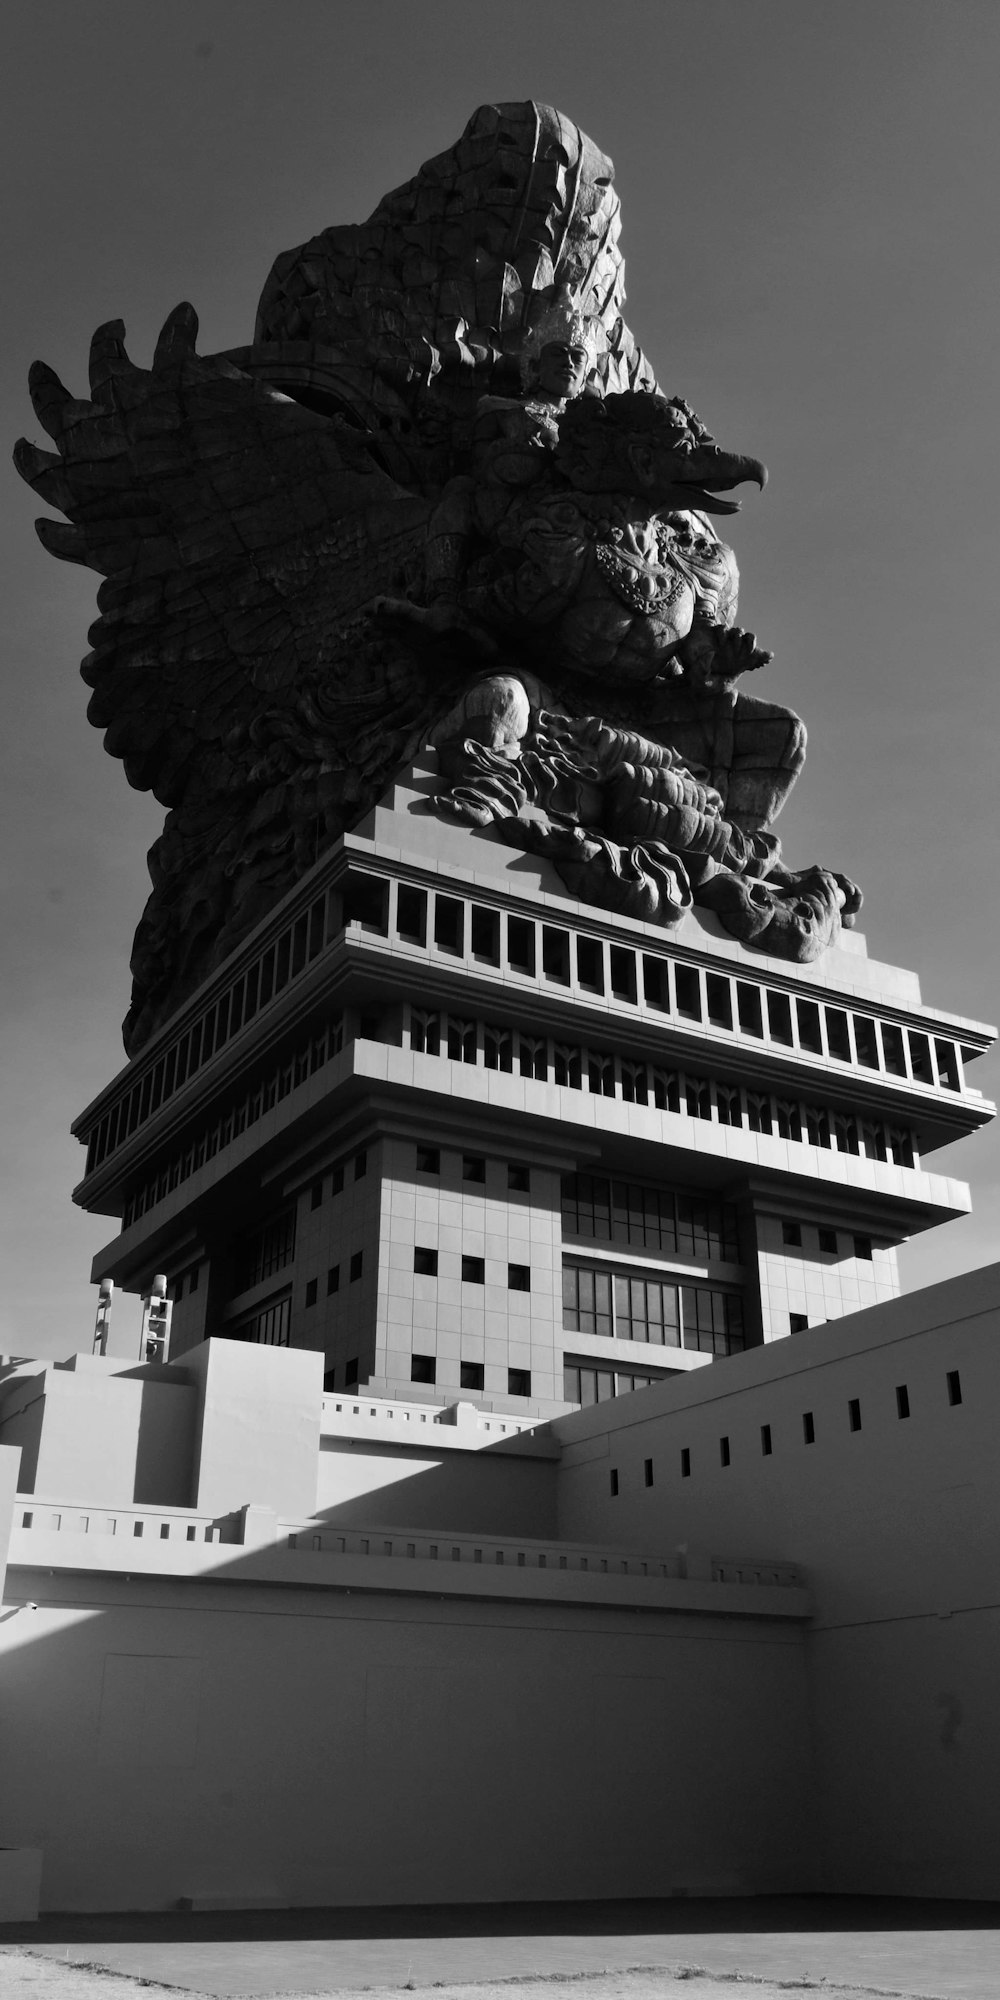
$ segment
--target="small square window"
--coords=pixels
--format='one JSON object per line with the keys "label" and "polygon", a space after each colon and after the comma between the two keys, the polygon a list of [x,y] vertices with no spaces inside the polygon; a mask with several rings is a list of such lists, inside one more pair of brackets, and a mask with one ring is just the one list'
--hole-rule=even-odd
{"label": "small square window", "polygon": [[689,1448],[685,1447],[681,1449],[680,1458],[681,1477],[686,1478],[691,1476],[691,1453]]}
{"label": "small square window", "polygon": [[609,1479],[610,1493],[611,1497],[618,1497],[619,1491],[619,1476],[617,1468],[610,1468]]}
{"label": "small square window", "polygon": [[854,1235],[853,1240],[853,1251],[856,1259],[867,1261],[873,1261],[873,1249],[871,1237],[862,1235]]}
{"label": "small square window", "polygon": [[529,1292],[531,1288],[531,1279],[530,1266],[512,1263],[508,1265],[508,1289],[512,1291]]}
{"label": "small square window", "polygon": [[367,1151],[363,1149],[356,1154],[354,1161],[354,1178],[356,1182],[365,1176],[367,1171]]}
{"label": "small square window", "polygon": [[644,1460],[644,1482],[646,1487],[652,1487],[654,1483],[654,1476],[653,1461],[650,1457]]}
{"label": "small square window", "polygon": [[802,1243],[802,1232],[800,1223],[794,1221],[784,1220],[782,1224],[782,1240],[785,1245],[800,1247]]}
{"label": "small square window", "polygon": [[771,1428],[769,1424],[763,1424],[760,1431],[762,1455],[767,1456],[772,1455],[772,1441]]}
{"label": "small square window", "polygon": [[314,1277],[307,1282],[305,1290],[305,1304],[306,1308],[314,1306],[317,1302],[318,1288],[318,1281]]}
{"label": "small square window", "polygon": [[960,1405],[963,1400],[960,1374],[958,1370],[947,1372],[947,1384],[949,1404],[954,1407]]}
{"label": "small square window", "polygon": [[850,1399],[848,1404],[849,1420],[849,1427],[852,1432],[857,1432],[861,1430],[862,1426],[860,1399]]}
{"label": "small square window", "polygon": [[789,1314],[790,1333],[797,1333],[808,1329],[809,1324],[808,1315],[802,1313],[794,1312]]}
{"label": "small square window", "polygon": [[349,1270],[349,1278],[352,1283],[361,1278],[363,1270],[363,1251],[359,1251],[351,1255]]}
{"label": "small square window", "polygon": [[413,1268],[415,1274],[431,1276],[436,1276],[438,1271],[438,1253],[436,1249],[419,1246],[415,1246],[413,1256]]}
{"label": "small square window", "polygon": [[723,1467],[727,1467],[731,1464],[730,1445],[730,1441],[728,1436],[724,1436],[719,1439],[720,1455],[720,1463]]}
{"label": "small square window", "polygon": [[463,1255],[461,1261],[461,1277],[463,1283],[467,1283],[481,1285],[485,1283],[485,1262],[483,1258],[469,1255]]}
{"label": "small square window", "polygon": [[529,1370],[508,1368],[508,1395],[517,1396],[527,1397],[531,1395],[531,1375]]}
{"label": "small square window", "polygon": [[904,1420],[909,1418],[910,1412],[908,1389],[906,1385],[897,1385],[896,1390],[897,1415],[899,1419]]}
{"label": "small square window", "polygon": [[345,1387],[358,1383],[359,1371],[359,1366],[358,1357],[347,1360],[345,1367]]}
{"label": "small square window", "polygon": [[805,1412],[802,1417],[803,1437],[805,1445],[812,1445],[815,1441],[815,1431],[814,1416],[812,1412]]}
{"label": "small square window", "polygon": [[313,1182],[311,1189],[311,1210],[317,1210],[322,1203],[324,1182],[321,1178]]}
{"label": "small square window", "polygon": [[328,1268],[326,1286],[327,1296],[338,1293],[340,1285],[340,1266],[338,1264]]}
{"label": "small square window", "polygon": [[411,1354],[411,1382],[434,1385],[436,1379],[436,1359],[431,1356]]}
{"label": "small square window", "polygon": [[416,1172],[438,1175],[440,1171],[440,1152],[438,1148],[418,1145],[416,1149]]}
{"label": "small square window", "polygon": [[475,1391],[482,1391],[484,1387],[484,1364],[476,1362],[464,1362],[460,1362],[460,1385],[463,1389]]}
{"label": "small square window", "polygon": [[463,1156],[462,1171],[463,1182],[485,1183],[485,1159],[478,1156]]}
{"label": "small square window", "polygon": [[838,1250],[838,1239],[836,1230],[828,1228],[819,1228],[819,1248],[822,1253],[836,1255]]}
{"label": "small square window", "polygon": [[530,1192],[530,1173],[529,1168],[521,1164],[509,1163],[507,1171],[508,1190],[512,1191],[523,1192]]}

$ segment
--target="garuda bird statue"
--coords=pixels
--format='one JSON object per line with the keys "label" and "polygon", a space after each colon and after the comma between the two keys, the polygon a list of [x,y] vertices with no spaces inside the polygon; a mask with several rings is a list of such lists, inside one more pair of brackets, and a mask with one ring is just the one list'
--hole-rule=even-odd
{"label": "garuda bird statue", "polygon": [[663,395],[621,316],[624,288],[612,163],[555,109],[531,103],[481,107],[456,145],[383,200],[366,224],[334,227],[277,260],[264,287],[252,345],[217,356],[198,355],[196,314],[185,304],[169,315],[148,371],[128,359],[119,322],[99,328],[91,349],[90,400],[75,400],[42,363],[30,375],[33,406],[56,451],[18,444],[16,465],[43,501],[67,517],[37,523],[45,547],[104,576],[83,677],[93,691],[88,713],[135,787],[151,790],[168,812],[149,859],[153,889],[136,934],[125,1045],[131,1055],[336,839],[363,815],[422,744],[435,745],[442,779],[435,810],[547,857],[575,896],[669,927],[695,902],[747,944],[800,961],[824,951],[861,904],[855,885],[826,869],[787,870],[771,825],[804,760],[805,730],[793,712],[737,691],[738,676],[771,658],[736,623],[738,569],[712,523],[739,506],[728,494],[767,475],[758,461],[721,449],[684,401]]}

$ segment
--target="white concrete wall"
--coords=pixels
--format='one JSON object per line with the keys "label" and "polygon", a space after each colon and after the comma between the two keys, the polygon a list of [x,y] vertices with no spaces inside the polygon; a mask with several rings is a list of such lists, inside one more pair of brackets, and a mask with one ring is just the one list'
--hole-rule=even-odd
{"label": "white concrete wall", "polygon": [[[1000,1268],[993,1267],[703,1370],[627,1400],[556,1420],[565,1453],[558,1487],[560,1535],[672,1551],[684,1544],[729,1560],[758,1554],[803,1564],[817,1605],[808,1645],[819,1810],[818,1880],[831,1891],[1000,1897],[1000,1854],[995,1805],[1000,1756],[1000,1718],[994,1694],[1000,1669],[1000,1469],[996,1449],[1000,1407]],[[948,1374],[959,1372],[963,1402],[949,1403]],[[906,1388],[910,1415],[898,1415],[896,1388]],[[860,1405],[861,1429],[851,1430],[850,1402]],[[805,1443],[804,1414],[811,1414],[816,1442]],[[771,1455],[761,1449],[764,1425],[770,1427]],[[690,1477],[682,1474],[683,1451],[690,1453]]]}
{"label": "white concrete wall", "polygon": [[181,1897],[265,1897],[306,1906],[749,1891],[808,1886],[806,1823],[808,1733],[801,1628],[786,1622],[521,1602],[447,1601],[239,1584],[240,1551],[217,1582],[18,1572],[18,1597],[38,1600],[0,1621],[4,1713],[17,1721],[4,1730],[0,1841],[44,1849],[43,1906],[50,1909],[170,1908]]}
{"label": "white concrete wall", "polygon": [[20,1491],[82,1495],[93,1503],[187,1505],[190,1493],[195,1393],[184,1377],[106,1357],[77,1355],[68,1364],[50,1365],[10,1381],[0,1411],[0,1443],[22,1447]]}

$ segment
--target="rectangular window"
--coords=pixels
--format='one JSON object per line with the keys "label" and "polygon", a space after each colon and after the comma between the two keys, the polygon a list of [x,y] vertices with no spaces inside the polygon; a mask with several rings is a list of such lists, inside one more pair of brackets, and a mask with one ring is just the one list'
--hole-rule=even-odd
{"label": "rectangular window", "polygon": [[317,1303],[318,1289],[318,1280],[314,1278],[307,1281],[305,1292],[305,1298],[304,1302],[306,1308],[312,1307]]}
{"label": "rectangular window", "polygon": [[836,1255],[838,1251],[838,1239],[836,1231],[828,1228],[820,1228],[818,1233],[819,1239],[819,1248],[822,1253]]}
{"label": "rectangular window", "polygon": [[507,928],[507,952],[508,964],[512,970],[528,975],[535,975],[535,925],[527,920],[509,917]]}
{"label": "rectangular window", "polygon": [[508,1163],[507,1178],[508,1190],[512,1192],[530,1192],[530,1171],[527,1166],[516,1163]]}
{"label": "rectangular window", "polygon": [[935,1046],[939,1083],[944,1088],[957,1091],[960,1086],[958,1065],[956,1049],[952,1043],[935,1037]]}
{"label": "rectangular window", "polygon": [[413,1268],[415,1274],[431,1276],[436,1276],[438,1272],[438,1253],[436,1249],[420,1246],[415,1246],[413,1256]]}
{"label": "rectangular window", "polygon": [[610,1274],[567,1267],[563,1273],[563,1325],[569,1330],[601,1337],[610,1337],[612,1333],[611,1304],[611,1283]]}
{"label": "rectangular window", "polygon": [[844,1062],[852,1062],[852,1054],[848,1016],[843,1010],[828,1007],[825,1011],[828,1049],[831,1057]]}
{"label": "rectangular window", "polygon": [[465,906],[460,900],[435,893],[434,943],[441,950],[460,957],[464,951],[464,924]]}
{"label": "rectangular window", "polygon": [[730,1445],[730,1441],[728,1436],[724,1436],[719,1439],[720,1463],[723,1468],[729,1467],[731,1462]]}
{"label": "rectangular window", "polygon": [[796,1221],[783,1220],[782,1225],[782,1239],[784,1244],[788,1246],[801,1247],[802,1243],[802,1234],[801,1225]]}
{"label": "rectangular window", "polygon": [[472,952],[476,959],[496,966],[500,965],[500,916],[498,911],[473,904],[471,916]]}
{"label": "rectangular window", "polygon": [[768,1019],[771,1039],[784,1046],[792,1046],[793,1040],[789,995],[769,990],[767,994]]}
{"label": "rectangular window", "polygon": [[471,1156],[465,1155],[462,1161],[462,1178],[464,1182],[481,1184],[485,1183],[485,1158],[478,1156]]}
{"label": "rectangular window", "polygon": [[317,1210],[322,1203],[324,1183],[322,1179],[318,1179],[312,1184],[311,1193],[311,1210]]}
{"label": "rectangular window", "polygon": [[708,1017],[712,1024],[730,1031],[733,1025],[732,1004],[732,991],[729,979],[719,975],[708,973],[706,977],[706,989]]}
{"label": "rectangular window", "polygon": [[947,1372],[947,1384],[949,1403],[952,1407],[960,1405],[963,1400],[960,1374],[958,1370]]}
{"label": "rectangular window", "polygon": [[485,1284],[485,1262],[483,1258],[476,1256],[463,1254],[461,1260],[461,1277],[463,1283],[481,1285]]}
{"label": "rectangular window", "polygon": [[869,1262],[873,1261],[873,1249],[871,1237],[856,1234],[853,1238],[853,1253],[856,1259]]}
{"label": "rectangular window", "polygon": [[510,1368],[508,1372],[508,1394],[512,1396],[529,1397],[531,1393],[531,1375],[529,1370]]}
{"label": "rectangular window", "polygon": [[637,996],[636,975],[636,962],[634,953],[623,948],[611,946],[610,951],[611,981],[612,992],[615,998],[635,1005]]}
{"label": "rectangular window", "polygon": [[617,1468],[611,1468],[609,1472],[609,1485],[611,1498],[618,1497],[619,1491],[619,1474]]}
{"label": "rectangular window", "polygon": [[328,1268],[326,1286],[328,1296],[335,1294],[339,1291],[340,1283],[340,1266],[338,1264]]}
{"label": "rectangular window", "polygon": [[359,1250],[351,1255],[349,1270],[349,1282],[355,1282],[361,1278],[363,1270],[363,1251]]}
{"label": "rectangular window", "polygon": [[848,1404],[849,1424],[851,1432],[858,1432],[862,1427],[860,1399],[850,1399]]}
{"label": "rectangular window", "polygon": [[677,1011],[680,1016],[698,1021],[702,1020],[702,1010],[700,980],[697,968],[681,965],[675,965],[675,979],[677,1002]]}
{"label": "rectangular window", "polygon": [[654,1483],[654,1474],[653,1461],[650,1457],[644,1460],[644,1483],[647,1488],[652,1487]]}
{"label": "rectangular window", "polygon": [[793,1334],[808,1330],[809,1322],[807,1314],[792,1311],[789,1315],[789,1322],[790,1332]]}
{"label": "rectangular window", "polygon": [[761,988],[738,981],[737,986],[738,1016],[740,1029],[746,1034],[759,1039],[763,1037],[763,1029],[761,999]]}
{"label": "rectangular window", "polygon": [[935,1079],[928,1037],[911,1029],[908,1034],[912,1075],[915,1080],[933,1086]]}
{"label": "rectangular window", "polygon": [[425,891],[406,885],[400,884],[397,893],[397,931],[401,940],[414,943],[422,947],[426,945],[427,923],[427,895]]}
{"label": "rectangular window", "polygon": [[798,1026],[800,1047],[820,1056],[823,1052],[819,1006],[800,997],[795,1002]]}
{"label": "rectangular window", "polygon": [[872,1070],[880,1067],[875,1023],[873,1019],[866,1016],[854,1015],[854,1031],[858,1062]]}
{"label": "rectangular window", "polygon": [[577,935],[576,943],[577,971],[578,983],[583,990],[597,994],[604,994],[605,987],[603,946],[599,940]]}
{"label": "rectangular window", "polygon": [[668,961],[649,954],[643,954],[643,988],[646,1005],[668,1013],[670,1007]]}
{"label": "rectangular window", "polygon": [[570,982],[569,934],[563,930],[544,925],[542,933],[542,967],[545,980],[568,986]]}
{"label": "rectangular window", "polygon": [[356,1155],[354,1161],[354,1178],[356,1182],[366,1176],[367,1169],[367,1152],[361,1149]]}
{"label": "rectangular window", "polygon": [[434,1175],[440,1175],[440,1152],[438,1148],[418,1145],[416,1149],[416,1172]]}
{"label": "rectangular window", "polygon": [[761,1451],[763,1456],[768,1456],[772,1455],[772,1441],[771,1428],[769,1424],[763,1424],[760,1429],[761,1443]]}
{"label": "rectangular window", "polygon": [[903,1034],[901,1029],[894,1024],[882,1021],[882,1042],[886,1069],[890,1074],[906,1077],[906,1067]]}
{"label": "rectangular window", "polygon": [[343,1192],[344,1184],[344,1171],[343,1166],[338,1166],[333,1171],[331,1177],[331,1194],[334,1198]]}
{"label": "rectangular window", "polygon": [[691,1455],[690,1448],[683,1447],[680,1453],[680,1469],[682,1478],[690,1477],[691,1473]]}
{"label": "rectangular window", "polygon": [[345,1387],[357,1384],[359,1377],[359,1359],[355,1357],[348,1360],[345,1365]]}
{"label": "rectangular window", "polygon": [[508,1263],[508,1290],[524,1292],[529,1292],[531,1288],[530,1279],[530,1267],[519,1263]]}
{"label": "rectangular window", "polygon": [[[363,928],[385,935],[388,928],[388,882],[378,877],[352,871],[348,876],[343,891],[343,924],[357,923]],[[288,975],[287,961],[290,948],[290,934],[286,934],[279,942],[279,969],[275,984],[277,988],[284,984]]]}
{"label": "rectangular window", "polygon": [[413,1353],[411,1357],[411,1382],[432,1385],[436,1382],[436,1361],[434,1357]]}
{"label": "rectangular window", "polygon": [[805,1412],[802,1419],[804,1444],[811,1445],[815,1442],[815,1428],[813,1412]]}
{"label": "rectangular window", "polygon": [[462,1361],[460,1365],[460,1385],[463,1389],[475,1391],[482,1391],[484,1387],[484,1367],[483,1363]]}
{"label": "rectangular window", "polygon": [[896,1390],[897,1415],[900,1420],[908,1419],[910,1415],[908,1389],[906,1385],[897,1385]]}

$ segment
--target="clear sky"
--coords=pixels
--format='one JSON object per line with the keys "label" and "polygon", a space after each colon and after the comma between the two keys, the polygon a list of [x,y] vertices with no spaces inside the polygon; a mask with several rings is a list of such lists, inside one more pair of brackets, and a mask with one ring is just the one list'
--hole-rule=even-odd
{"label": "clear sky", "polygon": [[[632,328],[668,390],[685,394],[723,442],[766,459],[772,481],[732,530],[744,581],[740,616],[777,655],[756,687],[801,710],[810,727],[809,765],[780,824],[792,864],[826,863],[863,883],[869,954],[918,969],[926,1000],[987,1021],[998,1013],[997,837],[994,796],[1000,732],[997,686],[998,296],[996,216],[1000,10],[992,0],[508,0],[499,8],[447,0],[6,0],[2,22],[3,267],[7,290],[1,388],[4,433],[44,440],[26,398],[27,366],[40,355],[83,394],[90,332],[107,317],[124,317],[132,357],[147,364],[160,322],[181,298],[196,304],[206,353],[249,340],[258,294],[274,256],[325,225],[364,219],[380,197],[453,141],[478,103],[532,97],[558,105],[616,161]],[[34,498],[12,471],[0,484],[4,618],[3,1137],[0,1200],[4,1245],[0,1350],[59,1354],[90,1343],[89,1258],[117,1225],[75,1211],[69,1197],[84,1160],[68,1123],[120,1066],[131,937],[146,894],[145,854],[163,815],[134,792],[85,719],[86,690],[78,676],[98,578],[45,556],[33,534]],[[1000,1142],[986,1135],[927,1162],[972,1182],[976,1214],[914,1243],[902,1256],[910,1288],[997,1257]],[[999,1065],[986,1058],[970,1079],[996,1097]]]}

